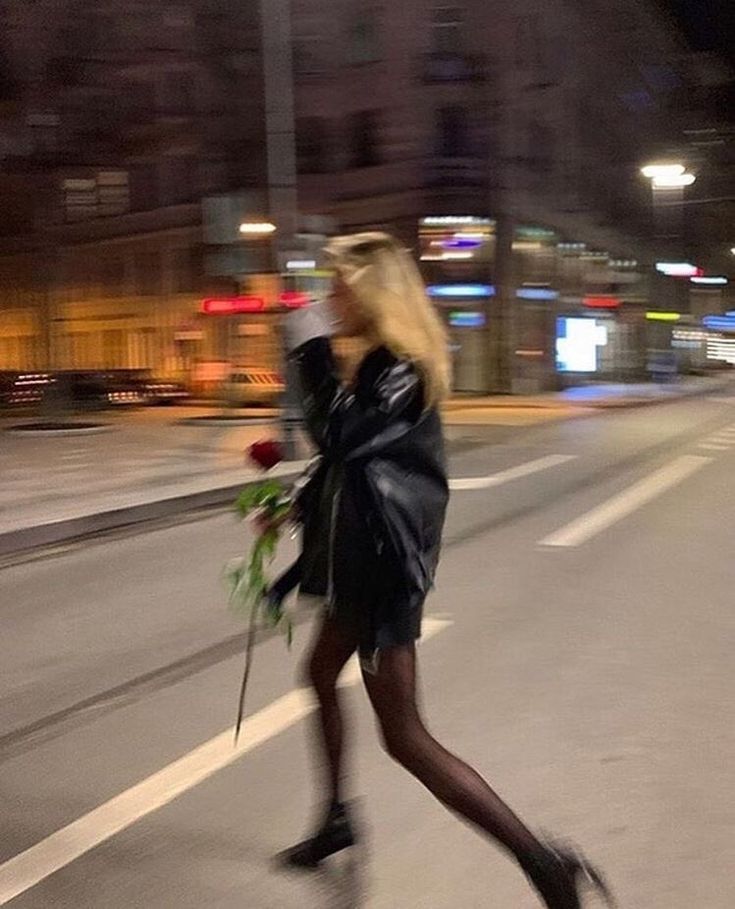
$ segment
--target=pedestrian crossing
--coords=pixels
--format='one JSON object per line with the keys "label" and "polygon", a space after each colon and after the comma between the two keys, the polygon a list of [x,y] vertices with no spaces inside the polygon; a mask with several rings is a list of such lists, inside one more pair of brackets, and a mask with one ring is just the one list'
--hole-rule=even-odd
{"label": "pedestrian crossing", "polygon": [[707,437],[698,444],[698,448],[705,451],[718,452],[722,452],[729,451],[735,444],[735,424],[731,424],[729,427],[719,430]]}

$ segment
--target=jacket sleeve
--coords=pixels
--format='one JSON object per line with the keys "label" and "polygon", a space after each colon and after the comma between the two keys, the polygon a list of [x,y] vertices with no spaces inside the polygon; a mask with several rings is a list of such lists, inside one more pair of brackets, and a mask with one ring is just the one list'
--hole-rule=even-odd
{"label": "jacket sleeve", "polygon": [[310,435],[323,454],[340,457],[373,450],[391,437],[391,429],[414,419],[422,410],[422,391],[421,380],[412,365],[405,361],[396,361],[383,372],[367,393],[357,394],[350,392],[340,383],[331,346],[327,338],[319,337],[306,342],[292,354],[299,370],[304,415]]}

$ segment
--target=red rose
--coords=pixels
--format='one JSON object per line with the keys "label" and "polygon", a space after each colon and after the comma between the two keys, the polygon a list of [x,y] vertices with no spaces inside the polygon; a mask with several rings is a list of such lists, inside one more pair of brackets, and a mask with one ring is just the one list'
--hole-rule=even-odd
{"label": "red rose", "polygon": [[283,460],[283,455],[280,446],[277,442],[270,440],[257,441],[248,448],[248,457],[258,466],[265,470],[271,469]]}

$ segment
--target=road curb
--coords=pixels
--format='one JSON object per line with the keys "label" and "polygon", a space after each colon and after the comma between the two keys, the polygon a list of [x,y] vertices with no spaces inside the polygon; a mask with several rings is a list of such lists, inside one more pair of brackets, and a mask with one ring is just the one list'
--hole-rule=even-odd
{"label": "road curb", "polygon": [[619,399],[611,398],[602,401],[586,400],[566,400],[540,401],[536,403],[514,403],[513,396],[509,395],[503,402],[485,403],[471,400],[464,404],[459,398],[451,400],[444,408],[445,416],[450,416],[452,412],[466,410],[494,410],[501,411],[506,409],[529,410],[558,410],[567,412],[571,409],[600,410],[645,406],[668,403],[688,398],[716,393],[728,387],[733,387],[733,380],[713,380],[712,385],[706,388],[701,387],[684,390],[668,395],[621,398]]}
{"label": "road curb", "polygon": [[[0,557],[17,556],[34,549],[69,543],[103,533],[152,522],[191,512],[224,506],[232,502],[243,487],[259,482],[257,478],[148,502],[0,533]],[[569,406],[556,422],[592,416],[600,412],[628,409],[671,403],[716,392],[733,385],[728,381],[706,388],[701,388],[663,398],[636,399],[594,404],[587,403]],[[285,473],[278,478],[287,482],[296,478],[300,471],[296,468],[291,472]]]}
{"label": "road curb", "polygon": [[110,424],[104,424],[76,426],[72,424],[64,428],[43,429],[39,428],[34,428],[33,424],[29,424],[27,428],[22,424],[15,424],[3,429],[3,432],[9,435],[33,437],[63,437],[96,435],[113,431],[115,427]]}
{"label": "road curb", "polygon": [[[39,548],[68,543],[98,534],[156,521],[189,512],[224,506],[233,503],[242,488],[261,482],[257,477],[241,482],[129,506],[18,529],[0,533],[0,557],[14,556]],[[293,472],[280,475],[278,479],[288,482],[298,477],[299,471],[295,468]]]}

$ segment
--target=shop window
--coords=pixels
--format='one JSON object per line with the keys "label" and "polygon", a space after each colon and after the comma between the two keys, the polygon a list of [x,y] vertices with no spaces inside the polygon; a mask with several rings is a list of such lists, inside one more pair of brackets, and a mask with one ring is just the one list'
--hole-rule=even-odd
{"label": "shop window", "polygon": [[102,335],[102,361],[104,365],[110,368],[123,368],[126,366],[125,347],[125,339],[124,332],[119,329],[114,329],[110,330],[103,330]]}
{"label": "shop window", "polygon": [[350,157],[350,167],[355,168],[363,168],[378,165],[381,161],[378,137],[378,112],[373,110],[356,112],[350,116],[349,125]]}

